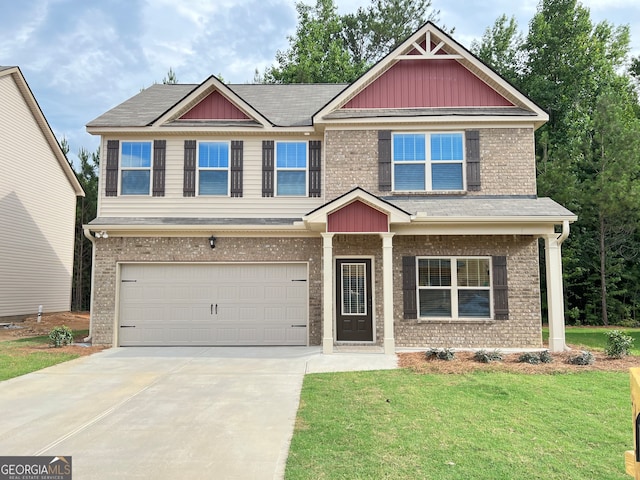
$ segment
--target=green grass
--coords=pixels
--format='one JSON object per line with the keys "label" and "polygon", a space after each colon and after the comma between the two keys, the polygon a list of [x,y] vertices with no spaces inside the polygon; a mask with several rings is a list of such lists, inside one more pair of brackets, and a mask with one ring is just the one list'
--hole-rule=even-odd
{"label": "green grass", "polygon": [[625,479],[624,451],[633,448],[629,379],[626,373],[583,372],[578,374],[530,375],[479,372],[461,375],[420,375],[407,370],[309,375],[305,377],[296,425],[286,469],[286,479],[448,479],[507,480],[527,479]]}
{"label": "green grass", "polygon": [[[640,355],[640,328],[627,328],[615,327],[566,327],[565,332],[566,343],[578,347],[590,348],[604,350],[606,346],[607,338],[605,332],[613,330],[619,330],[634,338],[634,346],[630,352],[633,355]],[[546,341],[549,335],[548,327],[543,327],[543,339]]]}
{"label": "green grass", "polygon": [[[9,379],[77,358],[81,355],[76,354],[59,352],[54,349],[43,351],[26,351],[24,347],[31,347],[45,345],[49,343],[49,336],[39,336],[5,342],[0,342],[0,381]],[[74,331],[74,336],[88,335],[88,331]]]}

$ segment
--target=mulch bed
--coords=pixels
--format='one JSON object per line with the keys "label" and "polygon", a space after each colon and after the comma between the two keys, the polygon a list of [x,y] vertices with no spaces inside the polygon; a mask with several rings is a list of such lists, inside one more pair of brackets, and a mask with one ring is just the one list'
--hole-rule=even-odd
{"label": "mulch bed", "polygon": [[574,365],[568,363],[569,357],[576,355],[581,351],[577,348],[573,348],[570,352],[552,353],[553,363],[535,365],[517,362],[521,354],[503,354],[503,361],[487,363],[478,362],[473,359],[473,352],[456,352],[455,358],[450,361],[446,361],[433,358],[427,360],[424,352],[398,353],[399,366],[424,374],[428,373],[457,374],[479,371],[504,372],[509,372],[527,374],[546,374],[591,371],[626,372],[633,367],[640,367],[640,356],[628,356],[621,359],[611,359],[602,352],[596,351],[591,351],[596,361],[591,365]]}

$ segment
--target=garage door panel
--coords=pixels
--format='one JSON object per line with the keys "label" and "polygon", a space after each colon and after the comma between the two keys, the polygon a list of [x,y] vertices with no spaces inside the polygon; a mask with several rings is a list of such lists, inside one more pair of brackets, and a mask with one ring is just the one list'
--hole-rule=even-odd
{"label": "garage door panel", "polygon": [[128,264],[122,266],[121,274],[119,320],[121,325],[135,325],[135,328],[121,328],[119,342],[121,346],[134,345],[307,345],[307,322],[308,296],[306,280],[307,268],[304,264]]}

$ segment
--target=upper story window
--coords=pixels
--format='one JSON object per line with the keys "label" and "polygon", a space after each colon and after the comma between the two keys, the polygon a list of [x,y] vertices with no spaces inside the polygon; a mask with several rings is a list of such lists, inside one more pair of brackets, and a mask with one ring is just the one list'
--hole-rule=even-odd
{"label": "upper story window", "polygon": [[307,142],[276,142],[275,152],[276,156],[275,162],[276,168],[276,196],[306,196],[307,192]]}
{"label": "upper story window", "polygon": [[464,136],[462,132],[452,133],[394,133],[392,139],[393,185],[393,191],[453,191],[464,190]]}
{"label": "upper story window", "polygon": [[198,146],[198,195],[228,195],[229,189],[229,142],[200,142]]}
{"label": "upper story window", "polygon": [[417,259],[418,312],[420,317],[433,318],[491,318],[491,287],[490,258],[486,257],[479,258],[467,257],[447,257],[441,258],[423,257]]}
{"label": "upper story window", "polygon": [[123,141],[121,145],[121,195],[149,195],[151,182],[152,146],[151,142],[139,141],[135,142]]}

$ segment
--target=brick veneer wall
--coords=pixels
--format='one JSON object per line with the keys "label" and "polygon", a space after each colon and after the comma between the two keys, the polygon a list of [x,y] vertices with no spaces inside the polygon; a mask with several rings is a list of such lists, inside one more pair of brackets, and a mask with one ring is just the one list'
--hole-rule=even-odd
{"label": "brick veneer wall", "polygon": [[93,343],[111,345],[114,339],[113,331],[115,315],[116,275],[116,262],[294,262],[298,261],[309,262],[309,337],[311,345],[319,345],[321,341],[321,300],[322,282],[320,266],[321,238],[242,238],[218,237],[215,249],[210,249],[207,238],[175,237],[141,238],[111,237],[96,240],[96,261],[95,268],[94,301],[92,315],[92,331]]}
{"label": "brick veneer wall", "polygon": [[[481,183],[481,190],[476,192],[466,192],[467,195],[536,195],[536,182],[534,140],[533,128],[502,128],[500,129],[480,129]],[[378,130],[328,130],[326,134],[325,149],[325,192],[327,202],[358,186],[375,195],[388,195],[392,192],[381,192],[378,188]]]}
{"label": "brick veneer wall", "polygon": [[[530,236],[491,236],[482,237],[460,236],[395,236],[394,241],[394,312],[396,345],[402,347],[456,347],[475,348],[542,347],[541,326],[540,285],[538,259],[538,244],[536,239]],[[472,255],[480,256],[507,255],[507,265],[509,320],[486,321],[466,321],[404,320],[403,315],[402,256]]]}
{"label": "brick veneer wall", "polygon": [[[522,347],[538,347],[542,345],[541,332],[540,287],[538,269],[538,241],[530,236],[397,236],[393,238],[394,333],[397,347],[485,347],[489,348]],[[112,344],[115,314],[116,276],[116,262],[273,262],[301,261],[309,262],[309,336],[311,345],[320,345],[322,336],[322,278],[321,265],[322,241],[318,238],[241,238],[219,237],[214,250],[210,249],[206,238],[127,238],[112,237],[97,240],[95,274],[92,336],[95,344]],[[407,320],[403,319],[402,257],[409,255],[507,255],[507,264],[510,316],[509,320],[456,322]],[[374,321],[376,343],[381,345],[383,340],[382,243],[378,235],[335,235],[333,254],[339,257],[373,257],[374,285]]]}

